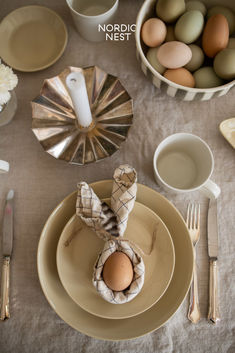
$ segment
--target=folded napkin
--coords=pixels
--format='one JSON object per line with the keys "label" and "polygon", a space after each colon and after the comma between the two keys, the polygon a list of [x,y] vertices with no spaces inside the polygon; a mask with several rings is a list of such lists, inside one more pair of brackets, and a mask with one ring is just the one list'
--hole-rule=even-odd
{"label": "folded napkin", "polygon": [[76,213],[88,226],[92,228],[95,233],[100,237],[105,240],[109,240],[111,236],[118,237],[118,230],[117,217],[111,209],[106,203],[101,201],[90,186],[86,182],[82,182],[78,184],[78,190],[76,206]]}
{"label": "folded napkin", "polygon": [[[135,169],[128,165],[123,165],[115,170],[111,199],[111,208],[106,203],[101,201],[88,184],[84,182],[78,183],[78,190],[76,206],[76,214],[90,227],[94,230],[95,233],[105,241],[104,247],[101,253],[100,253],[94,266],[94,272],[92,281],[98,292],[106,301],[116,304],[120,304],[128,302],[134,298],[140,291],[143,285],[144,281],[145,270],[144,263],[141,256],[136,252],[127,240],[123,238],[127,225],[129,213],[132,211],[136,197],[137,187],[136,183],[137,179],[137,175]],[[116,251],[122,251],[129,257],[132,263],[134,275],[132,282],[128,288],[121,292],[113,291],[103,282],[102,273],[104,264],[109,256]]]}
{"label": "folded napkin", "polygon": [[111,207],[115,214],[116,215],[118,224],[117,225],[119,236],[123,236],[127,226],[128,217],[133,208],[136,199],[137,187],[136,183],[137,181],[137,174],[134,168],[133,168],[128,165],[123,165],[115,170],[113,178],[113,186],[111,198]]}

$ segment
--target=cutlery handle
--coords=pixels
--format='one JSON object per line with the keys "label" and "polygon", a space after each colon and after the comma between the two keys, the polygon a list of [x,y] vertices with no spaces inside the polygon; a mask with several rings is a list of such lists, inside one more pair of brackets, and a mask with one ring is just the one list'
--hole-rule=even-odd
{"label": "cutlery handle", "polygon": [[6,320],[4,319],[10,318],[9,307],[9,285],[10,265],[10,257],[4,257],[2,268],[2,272],[1,291],[1,303],[0,316],[0,320]]}
{"label": "cutlery handle", "polygon": [[194,248],[194,261],[193,276],[190,293],[190,301],[188,314],[188,318],[191,322],[195,324],[199,321],[201,316],[200,311],[199,303],[198,288],[197,272],[196,263],[196,252]]}
{"label": "cutlery handle", "polygon": [[217,260],[215,259],[211,259],[210,262],[210,273],[209,292],[209,305],[208,320],[214,324],[215,324],[219,321],[220,321],[219,307],[218,298],[218,277]]}

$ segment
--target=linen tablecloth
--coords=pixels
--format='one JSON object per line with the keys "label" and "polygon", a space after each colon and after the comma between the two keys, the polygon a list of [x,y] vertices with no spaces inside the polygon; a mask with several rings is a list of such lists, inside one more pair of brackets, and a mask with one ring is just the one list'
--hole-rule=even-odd
{"label": "linen tablecloth", "polygon": [[[76,32],[65,0],[11,0],[1,0],[0,5],[0,19],[19,6],[34,4],[47,6],[58,12],[67,24],[69,36],[68,45],[62,58],[48,69],[34,73],[18,73],[19,84],[16,90],[18,101],[18,109],[14,120],[8,125],[0,129],[0,158],[10,162],[10,173],[0,176],[0,211],[2,215],[5,194],[9,188],[15,189],[15,231],[14,250],[11,269],[11,318],[5,322],[0,322],[0,353],[65,352],[198,352],[235,352],[235,305],[234,265],[235,193],[235,152],[220,134],[218,127],[222,120],[234,116],[235,112],[234,89],[221,98],[205,102],[184,102],[171,98],[157,90],[143,74],[136,59],[134,34],[129,41],[109,41],[101,43],[89,43],[82,39]],[[112,177],[114,169],[122,163],[129,163],[138,171],[138,181],[162,193],[171,200],[185,216],[188,200],[200,200],[202,207],[201,237],[197,250],[199,287],[199,295],[202,317],[201,322],[194,326],[187,320],[188,297],[168,323],[155,332],[134,340],[119,342],[107,342],[91,338],[76,331],[59,318],[48,303],[42,292],[38,278],[36,264],[37,248],[41,230],[49,215],[56,205],[67,195],[76,189],[77,182],[83,180],[91,182]],[[134,100],[134,122],[128,138],[119,151],[112,156],[96,164],[91,164],[84,167],[66,164],[53,158],[44,152],[31,130],[31,112],[30,101],[38,95],[44,79],[54,76],[62,71],[67,65],[83,67],[96,64],[111,74],[118,76]],[[208,305],[208,264],[206,230],[206,218],[208,206],[208,200],[197,193],[174,197],[166,194],[155,182],[153,176],[152,161],[154,150],[162,139],[173,133],[182,131],[193,133],[201,137],[211,146],[215,159],[215,168],[212,179],[221,186],[222,192],[218,202],[218,216],[220,238],[219,259],[220,308],[222,321],[216,326],[210,325],[206,320]],[[143,1],[137,0],[120,0],[117,23],[135,23],[137,13]]]}

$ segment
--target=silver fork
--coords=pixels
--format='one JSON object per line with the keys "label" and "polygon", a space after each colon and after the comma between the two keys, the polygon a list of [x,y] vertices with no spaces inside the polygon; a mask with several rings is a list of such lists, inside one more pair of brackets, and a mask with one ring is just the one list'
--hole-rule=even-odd
{"label": "silver fork", "polygon": [[189,306],[188,317],[191,322],[196,324],[200,319],[201,315],[200,312],[198,292],[197,270],[196,263],[196,246],[200,237],[200,204],[197,204],[189,203],[187,211],[187,215],[186,222],[189,232],[194,248],[194,261],[193,276],[190,293],[190,302]]}

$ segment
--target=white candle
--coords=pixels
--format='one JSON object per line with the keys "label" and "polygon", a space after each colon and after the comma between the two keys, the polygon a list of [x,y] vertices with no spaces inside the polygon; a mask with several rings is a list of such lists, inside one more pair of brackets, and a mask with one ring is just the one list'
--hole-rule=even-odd
{"label": "white candle", "polygon": [[79,125],[83,127],[87,127],[91,124],[92,120],[92,116],[89,103],[86,86],[85,80],[83,74],[80,72],[71,72],[66,78],[66,83],[70,96],[72,100],[75,113],[78,120]]}

